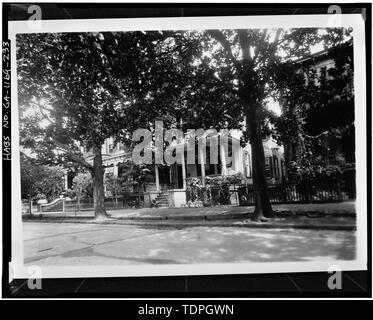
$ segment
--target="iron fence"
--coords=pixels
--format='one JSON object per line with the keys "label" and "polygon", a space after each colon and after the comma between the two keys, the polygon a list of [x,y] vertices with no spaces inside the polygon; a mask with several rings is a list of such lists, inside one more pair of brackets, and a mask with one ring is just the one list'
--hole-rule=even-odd
{"label": "iron fence", "polygon": [[[301,203],[324,202],[334,202],[348,200],[352,200],[356,198],[356,184],[354,176],[347,176],[337,180],[317,181],[305,181],[295,184],[272,184],[268,185],[268,194],[271,203]],[[253,185],[243,185],[238,188],[239,205],[254,205],[255,202]]]}

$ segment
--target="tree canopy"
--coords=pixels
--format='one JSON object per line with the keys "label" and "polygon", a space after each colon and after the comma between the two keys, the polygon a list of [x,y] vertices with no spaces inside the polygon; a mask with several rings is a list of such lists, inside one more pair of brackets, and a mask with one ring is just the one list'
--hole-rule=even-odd
{"label": "tree canopy", "polygon": [[62,167],[58,166],[37,165],[31,159],[24,154],[21,154],[21,188],[22,198],[26,199],[35,200],[46,199],[51,201],[60,196],[64,188],[64,171]]}
{"label": "tree canopy", "polygon": [[[94,180],[94,198],[100,202],[95,204],[97,215],[105,215],[103,196],[103,175],[101,147],[106,138],[113,137],[124,142],[130,142],[131,133],[137,128],[149,126],[155,117],[167,113],[171,108],[178,89],[177,68],[178,59],[184,55],[179,49],[177,58],[173,54],[173,50],[167,42],[168,34],[161,32],[137,32],[117,33],[104,33],[23,34],[17,36],[17,59],[18,89],[21,120],[21,146],[32,149],[40,163],[63,163],[68,166],[74,164],[84,167],[90,171]],[[82,147],[86,150],[93,149],[94,161],[90,162],[83,156]],[[173,34],[173,43],[180,40],[183,35]]]}
{"label": "tree canopy", "polygon": [[[265,220],[263,216],[270,217],[272,212],[268,197],[264,164],[264,153],[262,141],[265,134],[270,133],[268,121],[273,115],[267,107],[268,98],[280,99],[280,94],[286,86],[287,81],[286,77],[294,77],[292,70],[296,68],[295,61],[311,54],[312,49],[317,45],[321,45],[325,48],[330,48],[349,39],[350,30],[339,28],[327,29],[305,28],[269,30],[268,29],[208,30],[193,33],[193,36],[199,39],[200,49],[196,51],[196,56],[192,59],[194,68],[190,73],[193,77],[191,83],[196,87],[191,86],[190,98],[186,102],[187,106],[185,118],[187,123],[197,123],[203,127],[214,127],[241,128],[245,131],[242,139],[243,144],[250,143],[252,152],[253,181],[256,206],[254,219]],[[302,97],[301,90],[295,94],[293,90],[289,90],[292,96],[288,101],[296,105]],[[288,123],[300,120],[292,113]],[[296,84],[306,90],[303,79]],[[279,74],[286,76],[281,78]]]}
{"label": "tree canopy", "polygon": [[[270,119],[274,125],[273,136],[279,143],[284,145],[288,172],[288,177],[303,176],[305,172],[310,175],[315,175],[311,172],[320,170],[318,165],[314,166],[314,160],[320,157],[342,154],[347,155],[353,153],[355,148],[354,143],[355,138],[354,131],[354,104],[352,43],[348,41],[323,52],[321,56],[316,56],[298,61],[291,66],[287,66],[278,73],[279,100],[282,108],[281,116],[274,116]],[[316,70],[319,62],[324,63]],[[327,172],[329,168],[324,168]]]}
{"label": "tree canopy", "polygon": [[[227,128],[244,129],[243,144],[250,143],[252,151],[254,189],[256,202],[255,216],[258,220],[271,216],[272,212],[268,197],[264,167],[263,134],[268,128],[268,119],[271,115],[266,106],[268,98],[286,90],[287,80],[278,76],[283,71],[294,66],[294,61],[311,53],[313,46],[320,44],[329,47],[345,41],[350,31],[342,28],[330,29],[299,28],[295,29],[259,29],[134,32],[32,34],[17,35],[17,66],[19,99],[21,119],[21,144],[32,149],[40,163],[63,163],[67,165],[77,164],[89,170],[93,178],[96,216],[105,215],[103,188],[103,175],[101,147],[106,138],[113,137],[129,145],[132,132],[136,129],[150,127],[155,119],[161,117],[167,125],[188,128]],[[93,150],[93,163],[82,156],[82,147]]]}

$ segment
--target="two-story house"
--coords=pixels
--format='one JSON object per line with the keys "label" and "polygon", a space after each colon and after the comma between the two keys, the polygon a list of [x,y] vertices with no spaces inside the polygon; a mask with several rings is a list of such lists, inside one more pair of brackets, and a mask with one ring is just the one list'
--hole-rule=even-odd
{"label": "two-story house", "polygon": [[[230,141],[228,149],[228,158],[232,160],[226,163],[225,156],[221,154],[225,148],[219,147],[219,152],[218,162],[214,164],[209,162],[210,147],[207,142],[205,160],[199,161],[198,147],[196,151],[196,161],[192,164],[186,163],[188,147],[185,143],[184,154],[184,161],[170,165],[151,165],[149,171],[141,184],[137,183],[128,173],[128,165],[131,161],[132,154],[130,149],[121,144],[115,144],[113,138],[106,139],[102,147],[103,159],[103,164],[105,169],[104,178],[112,175],[115,177],[125,177],[126,183],[123,184],[123,192],[132,192],[137,194],[141,193],[142,198],[145,206],[149,206],[152,200],[157,199],[165,206],[180,207],[186,203],[186,192],[188,180],[193,177],[197,177],[203,182],[205,177],[221,175],[237,175],[241,177],[242,183],[248,184],[252,184],[252,175],[251,152],[250,144],[243,148],[239,145],[240,132],[236,131],[230,137]],[[272,139],[268,138],[263,141],[265,154],[266,168],[266,174],[269,183],[278,183],[282,181],[284,177],[284,160],[282,147],[278,146]],[[88,151],[85,155],[89,161],[91,157]],[[112,194],[106,189],[106,196],[112,196]],[[134,182],[131,186],[131,181]]]}

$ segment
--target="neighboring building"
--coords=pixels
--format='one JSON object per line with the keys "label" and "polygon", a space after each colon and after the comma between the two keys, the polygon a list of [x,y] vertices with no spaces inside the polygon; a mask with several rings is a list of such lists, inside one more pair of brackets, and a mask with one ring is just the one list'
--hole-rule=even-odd
{"label": "neighboring building", "polygon": [[[331,102],[327,103],[321,108],[317,108],[309,103],[302,106],[305,110],[308,118],[306,118],[306,131],[311,130],[321,125],[328,129],[338,127],[338,121],[345,122],[345,127],[339,134],[329,135],[320,134],[318,139],[322,141],[318,146],[314,145],[313,155],[315,164],[319,164],[323,166],[334,165],[338,165],[350,170],[355,168],[355,130],[354,126],[353,71],[353,45],[352,40],[331,49],[315,53],[307,57],[297,60],[295,63],[299,64],[300,69],[306,67],[314,71],[319,75],[325,70],[326,78],[330,86],[337,90],[337,94],[331,98]],[[296,161],[299,156],[299,147],[296,143],[287,142],[284,147],[287,162]],[[336,66],[340,67],[343,66],[343,73],[339,75],[335,74]],[[314,85],[323,85],[316,79]],[[306,84],[308,85],[310,80],[306,78]],[[319,135],[311,132],[309,135]],[[311,121],[309,123],[307,128],[307,121]],[[342,82],[344,86],[340,88]]]}

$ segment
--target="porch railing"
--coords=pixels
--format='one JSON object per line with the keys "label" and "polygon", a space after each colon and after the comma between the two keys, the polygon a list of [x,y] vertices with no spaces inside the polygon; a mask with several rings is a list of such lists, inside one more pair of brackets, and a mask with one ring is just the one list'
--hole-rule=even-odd
{"label": "porch railing", "polygon": [[355,157],[355,153],[352,153],[348,154],[344,154],[339,156],[337,155],[327,155],[320,158],[318,158],[314,159],[311,163],[314,165],[319,165],[323,167],[330,166],[338,166],[343,169],[343,168],[354,167],[356,161]]}

